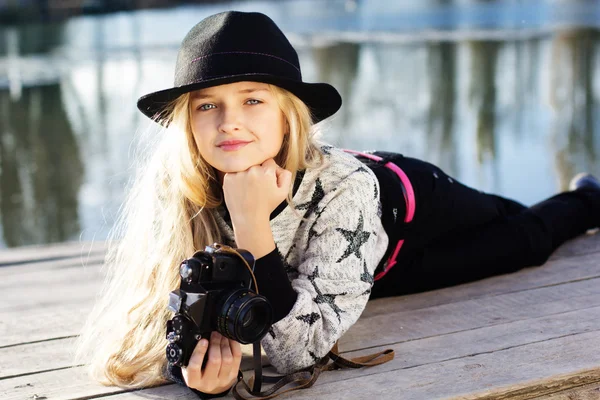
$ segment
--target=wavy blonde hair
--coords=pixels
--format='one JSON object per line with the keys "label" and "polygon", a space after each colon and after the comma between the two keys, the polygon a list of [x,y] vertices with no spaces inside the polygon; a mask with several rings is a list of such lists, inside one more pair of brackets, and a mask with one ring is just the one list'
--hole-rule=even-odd
{"label": "wavy blonde hair", "polygon": [[[212,210],[221,204],[223,197],[214,169],[203,160],[194,142],[190,121],[190,93],[181,96],[168,107],[166,117],[169,122],[153,152],[139,163],[138,173],[116,224],[109,237],[109,248],[103,268],[105,279],[93,309],[87,319],[75,344],[73,355],[75,364],[87,364],[90,377],[102,384],[127,388],[149,387],[165,383],[163,372],[166,365],[165,349],[167,342],[165,338],[166,322],[173,314],[167,309],[169,292],[179,287],[178,266],[182,260],[206,246],[221,240]],[[290,92],[269,84],[269,88],[275,96],[289,128],[275,162],[291,171],[294,179],[298,170],[321,167],[323,159],[309,110],[305,104]],[[286,201],[291,202],[292,187]]]}

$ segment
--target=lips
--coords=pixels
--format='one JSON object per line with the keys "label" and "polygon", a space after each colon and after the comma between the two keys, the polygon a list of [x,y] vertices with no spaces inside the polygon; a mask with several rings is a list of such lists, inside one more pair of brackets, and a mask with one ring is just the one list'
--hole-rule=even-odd
{"label": "lips", "polygon": [[249,141],[235,140],[229,140],[218,143],[217,147],[218,147],[225,151],[232,151],[237,150],[243,147],[249,143],[251,143]]}
{"label": "lips", "polygon": [[217,146],[220,147],[225,145],[226,146],[235,145],[243,143],[249,143],[248,141],[238,140],[229,140],[225,141],[219,142]]}

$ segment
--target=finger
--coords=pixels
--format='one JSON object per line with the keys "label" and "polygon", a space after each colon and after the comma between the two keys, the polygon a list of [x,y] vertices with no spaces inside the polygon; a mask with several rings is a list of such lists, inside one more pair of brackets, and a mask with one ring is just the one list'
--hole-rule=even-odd
{"label": "finger", "polygon": [[223,187],[224,187],[230,184],[230,183],[233,179],[234,178],[234,174],[230,173],[225,173],[225,175],[223,177]]}
{"label": "finger", "polygon": [[274,176],[275,177],[277,173],[277,168],[279,168],[278,166],[273,159],[269,159],[261,164],[265,174],[270,176]]}
{"label": "finger", "polygon": [[202,338],[196,345],[186,368],[182,368],[182,374],[187,384],[195,386],[202,377],[202,364],[206,354],[208,345],[208,340]]}
{"label": "finger", "polygon": [[232,354],[233,358],[232,367],[230,373],[230,378],[232,381],[236,379],[239,371],[242,357],[241,345],[238,341],[230,340],[230,347]]}
{"label": "finger", "polygon": [[221,336],[218,332],[214,331],[211,334],[209,347],[208,348],[208,359],[204,370],[202,375],[202,379],[208,382],[217,382],[219,372],[221,365],[221,352],[220,348]]}
{"label": "finger", "polygon": [[276,170],[275,168],[276,174],[278,179],[282,176],[285,171],[287,171],[287,170],[277,165],[276,166]]}
{"label": "finger", "polygon": [[279,172],[278,170],[277,178],[277,182],[278,188],[287,190],[288,192],[291,184],[292,175],[291,171],[286,170],[281,168]]}
{"label": "finger", "polygon": [[222,380],[227,380],[229,377],[233,362],[233,358],[232,351],[230,347],[230,340],[222,335],[221,344],[221,367],[219,373],[219,378]]}

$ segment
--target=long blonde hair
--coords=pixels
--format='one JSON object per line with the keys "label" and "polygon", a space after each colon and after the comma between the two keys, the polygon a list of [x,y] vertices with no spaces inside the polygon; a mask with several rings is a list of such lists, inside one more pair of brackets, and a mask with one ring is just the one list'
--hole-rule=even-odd
{"label": "long blonde hair", "polygon": [[[221,238],[212,210],[221,205],[223,196],[214,169],[203,160],[194,142],[190,121],[190,93],[181,96],[167,108],[169,122],[151,156],[144,156],[133,184],[118,220],[109,237],[109,248],[103,268],[105,279],[93,309],[83,327],[74,347],[74,365],[86,363],[90,377],[102,384],[131,388],[149,387],[164,383],[163,371],[166,364],[165,349],[167,342],[165,338],[166,322],[173,314],[167,309],[169,292],[179,286],[178,264],[184,259],[209,244],[220,242]],[[286,119],[289,129],[276,160],[279,165],[293,172],[294,179],[298,170],[320,167],[323,160],[309,110],[305,104],[290,92],[275,86],[269,85]],[[291,188],[287,200],[291,202],[292,192]]]}

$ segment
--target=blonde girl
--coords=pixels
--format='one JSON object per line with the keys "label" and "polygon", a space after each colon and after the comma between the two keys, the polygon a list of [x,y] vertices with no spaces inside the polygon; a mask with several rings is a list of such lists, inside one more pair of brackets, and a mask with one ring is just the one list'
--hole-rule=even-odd
{"label": "blonde girl", "polygon": [[464,186],[433,165],[398,154],[375,152],[387,162],[392,162],[403,174],[403,178],[378,163],[317,141],[314,124],[334,114],[342,104],[337,90],[326,83],[303,83],[297,54],[274,21],[260,13],[226,12],[207,17],[192,28],[183,41],[177,57],[174,87],[140,97],[137,108],[163,128],[160,143],[145,162],[125,205],[108,254],[106,282],[79,338],[77,357],[89,365],[92,376],[103,384],[132,388],[151,387],[172,380],[188,387],[202,399],[225,395],[236,381],[241,359],[240,344],[215,332],[197,343],[187,368],[167,366],[165,354],[165,323],[173,315],[167,308],[169,292],[179,287],[179,263],[211,243],[220,243],[250,251],[256,259],[255,272],[260,291],[273,305],[274,323],[261,342],[273,366],[282,374],[312,366],[357,321],[369,299],[437,288],[544,263],[553,250],[566,240],[600,224],[600,183],[588,174],[573,181],[575,190],[559,194],[530,208],[508,199],[482,193]]}

